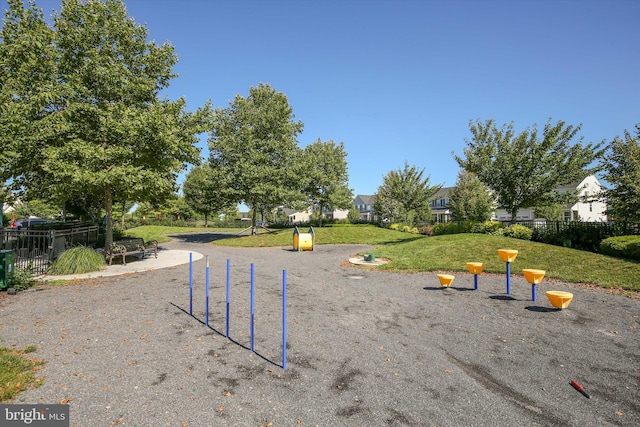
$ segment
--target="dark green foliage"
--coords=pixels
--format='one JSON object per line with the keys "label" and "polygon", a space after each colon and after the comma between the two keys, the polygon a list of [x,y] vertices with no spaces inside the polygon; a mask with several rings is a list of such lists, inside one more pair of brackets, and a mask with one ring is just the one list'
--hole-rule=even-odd
{"label": "dark green foliage", "polygon": [[479,180],[473,173],[461,169],[458,175],[457,181],[455,186],[450,192],[449,197],[451,205],[450,207],[454,221],[472,221],[483,222],[491,218],[492,213],[495,209],[495,201],[488,187]]}
{"label": "dark green foliage", "polygon": [[[323,213],[325,209],[332,211],[336,209],[346,210],[353,206],[353,192],[348,186],[349,177],[345,150],[343,141],[338,144],[331,140],[324,142],[319,139],[304,148],[303,161],[305,165],[305,173],[306,183],[303,190],[308,198],[308,203],[318,212]],[[322,213],[319,219],[322,226]]]}
{"label": "dark green foliage", "polygon": [[50,267],[48,273],[54,275],[76,274],[102,270],[106,263],[103,255],[95,250],[84,246],[78,246],[64,252]]}
{"label": "dark green foliage", "polygon": [[18,290],[23,290],[27,289],[31,287],[35,284],[35,280],[33,276],[33,268],[30,263],[26,268],[15,268],[14,272],[13,277],[12,287]]}
{"label": "dark green foliage", "polygon": [[493,120],[470,122],[470,129],[473,136],[464,150],[464,158],[454,155],[455,159],[462,168],[473,173],[486,185],[490,188],[497,201],[511,216],[514,223],[518,209],[553,203],[567,203],[578,197],[572,193],[560,194],[554,191],[558,186],[579,182],[594,171],[588,166],[602,155],[601,144],[581,145],[582,137],[576,144],[573,140],[582,127],[567,125],[562,121],[552,124],[550,120],[545,126],[540,136],[536,125],[516,135],[513,123],[498,128]]}
{"label": "dark green foliage", "polygon": [[621,236],[613,237],[603,240],[600,245],[600,252],[603,254],[621,258],[640,260],[640,236],[634,236]]}
{"label": "dark green foliage", "polygon": [[412,227],[423,225],[431,220],[431,210],[429,202],[434,194],[440,189],[441,185],[430,186],[430,176],[424,177],[424,169],[419,169],[415,166],[410,166],[406,161],[403,169],[391,171],[383,178],[383,184],[379,187],[375,197],[374,209],[376,216],[382,220],[391,222],[405,224]]}
{"label": "dark green foliage", "polygon": [[59,12],[54,12],[52,27],[33,2],[10,0],[3,27],[0,31],[0,103],[3,109],[0,119],[0,144],[3,148],[0,158],[2,181],[11,180],[12,189],[40,196],[45,194],[60,205],[67,201],[94,216],[96,207],[104,208],[106,215],[105,243],[111,243],[113,203],[133,200],[158,204],[176,191],[176,177],[188,163],[195,164],[200,160],[197,135],[207,130],[211,112],[208,104],[194,111],[187,111],[185,99],[173,101],[160,97],[160,93],[176,75],[172,70],[177,58],[171,45],[147,41],[149,31],[128,16],[124,2],[119,0],[63,0]]}
{"label": "dark green foliage", "polygon": [[605,192],[611,212],[617,221],[640,222],[640,124],[636,124],[636,135],[625,130],[623,139],[616,137],[609,146],[603,162],[604,173],[603,178],[613,186]]}
{"label": "dark green foliage", "polygon": [[545,226],[536,226],[533,231],[532,240],[535,241],[549,244],[594,252],[599,252],[600,248],[600,242],[604,239],[621,234],[625,234],[625,229],[623,225],[619,224],[593,223],[573,221],[574,222],[565,222],[558,221],[554,222],[547,222]]}
{"label": "dark green foliage", "polygon": [[532,230],[524,225],[514,224],[501,229],[501,234],[505,237],[509,237],[524,240],[531,240],[532,234]]}

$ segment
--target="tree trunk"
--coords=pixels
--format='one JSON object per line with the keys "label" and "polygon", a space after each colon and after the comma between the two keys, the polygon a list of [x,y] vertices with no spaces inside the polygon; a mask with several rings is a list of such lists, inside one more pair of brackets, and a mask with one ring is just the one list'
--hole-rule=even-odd
{"label": "tree trunk", "polygon": [[105,209],[106,213],[105,236],[105,249],[109,248],[113,240],[113,223],[112,219],[113,201],[113,195],[110,186],[106,186],[105,189]]}
{"label": "tree trunk", "polygon": [[125,225],[126,201],[123,201],[122,206],[122,212],[121,223],[121,227],[124,231]]}
{"label": "tree trunk", "polygon": [[204,226],[206,229],[208,226],[208,214],[205,213],[204,216],[204,221],[205,219]]}
{"label": "tree trunk", "polygon": [[252,226],[251,235],[256,235],[258,234],[257,229],[257,211],[254,207],[252,210]]}
{"label": "tree trunk", "polygon": [[510,224],[515,224],[516,221],[517,209],[511,212],[510,211],[511,215]]}

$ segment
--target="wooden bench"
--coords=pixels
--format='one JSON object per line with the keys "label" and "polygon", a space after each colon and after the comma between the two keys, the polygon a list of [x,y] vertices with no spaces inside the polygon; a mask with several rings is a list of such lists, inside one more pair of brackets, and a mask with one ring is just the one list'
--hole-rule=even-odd
{"label": "wooden bench", "polygon": [[126,256],[131,255],[141,255],[141,260],[148,254],[153,253],[156,259],[157,257],[157,250],[158,244],[156,240],[149,241],[146,244],[142,238],[129,238],[117,241],[114,241],[111,245],[105,252],[105,257],[111,266],[113,258],[120,256],[122,257],[122,264],[126,266]]}

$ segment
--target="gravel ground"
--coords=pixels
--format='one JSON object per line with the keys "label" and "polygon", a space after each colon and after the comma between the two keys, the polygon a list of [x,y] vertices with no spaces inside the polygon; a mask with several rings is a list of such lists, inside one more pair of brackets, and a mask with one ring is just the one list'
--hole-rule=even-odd
{"label": "gravel ground", "polygon": [[[435,273],[395,274],[349,266],[346,259],[368,246],[348,245],[316,245],[314,252],[294,252],[287,248],[225,248],[206,244],[219,234],[179,236],[164,247],[190,250],[210,256],[210,299],[209,326],[205,326],[205,260],[194,262],[194,317],[189,315],[189,265],[121,276],[83,280],[63,287],[44,287],[0,299],[0,346],[38,346],[35,356],[46,360],[43,385],[21,395],[14,403],[69,403],[71,426],[448,426],[639,426],[640,420],[640,301],[589,287],[545,281],[538,288],[538,301],[531,301],[530,285],[519,275],[511,279],[511,296],[506,295],[505,275],[480,275],[478,291],[473,291],[473,275],[457,273],[452,288],[441,288]],[[287,368],[282,370],[282,271],[287,270]],[[573,292],[575,298],[567,310],[554,310],[543,293],[551,289]],[[250,263],[255,264],[255,352],[250,352]],[[227,259],[231,264],[230,339],[225,338],[225,288]],[[589,400],[570,386],[571,379],[580,382],[592,396]]]}

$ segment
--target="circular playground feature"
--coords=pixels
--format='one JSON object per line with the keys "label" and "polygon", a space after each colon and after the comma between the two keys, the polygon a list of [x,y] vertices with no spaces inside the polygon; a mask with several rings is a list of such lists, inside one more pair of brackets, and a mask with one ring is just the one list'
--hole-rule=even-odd
{"label": "circular playground feature", "polygon": [[387,264],[391,261],[387,259],[375,258],[375,256],[367,255],[363,257],[353,257],[349,258],[349,263],[356,265],[367,266],[378,266]]}

